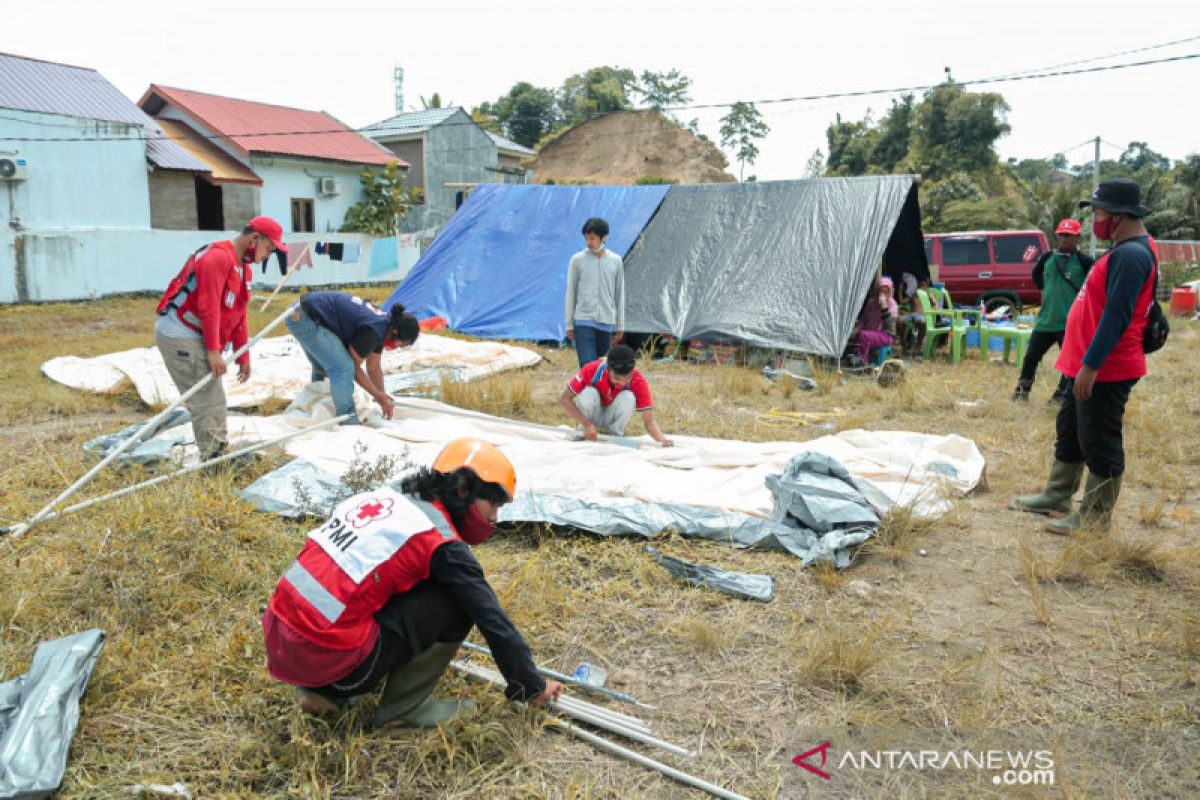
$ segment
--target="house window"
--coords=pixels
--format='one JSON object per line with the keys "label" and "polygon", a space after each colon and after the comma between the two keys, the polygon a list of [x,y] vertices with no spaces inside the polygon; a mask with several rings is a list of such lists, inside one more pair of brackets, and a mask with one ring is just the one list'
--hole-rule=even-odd
{"label": "house window", "polygon": [[292,232],[315,232],[314,200],[310,198],[291,198]]}

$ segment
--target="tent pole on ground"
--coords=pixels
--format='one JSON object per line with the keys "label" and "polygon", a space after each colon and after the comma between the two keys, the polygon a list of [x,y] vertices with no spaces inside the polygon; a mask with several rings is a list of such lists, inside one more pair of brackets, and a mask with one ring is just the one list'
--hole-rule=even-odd
{"label": "tent pole on ground", "polygon": [[[0,529],[0,536],[8,535],[13,539],[19,538],[33,526],[47,517],[51,511],[87,483],[106,466],[156,428],[157,424],[171,412],[204,387],[213,377],[211,370],[208,374],[163,410],[148,421],[136,432],[26,522]],[[299,303],[291,305],[275,319],[269,323],[254,337],[224,360],[227,365],[231,364],[277,326],[298,307]]]}

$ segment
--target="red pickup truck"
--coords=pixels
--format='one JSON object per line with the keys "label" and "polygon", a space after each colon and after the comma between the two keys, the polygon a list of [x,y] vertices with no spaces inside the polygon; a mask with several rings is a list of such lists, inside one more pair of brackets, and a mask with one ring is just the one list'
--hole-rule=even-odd
{"label": "red pickup truck", "polygon": [[956,304],[985,304],[990,311],[1005,304],[1019,311],[1025,303],[1040,304],[1040,292],[1032,280],[1032,271],[1040,255],[1049,249],[1046,237],[1040,230],[1015,231],[988,231],[927,234],[924,238],[925,249],[931,272],[944,284]]}

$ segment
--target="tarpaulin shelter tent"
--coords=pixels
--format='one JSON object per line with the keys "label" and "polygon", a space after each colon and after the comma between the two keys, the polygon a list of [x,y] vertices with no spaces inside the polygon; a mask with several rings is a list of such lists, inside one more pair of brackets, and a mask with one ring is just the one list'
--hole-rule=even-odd
{"label": "tarpaulin shelter tent", "polygon": [[835,357],[842,353],[876,269],[883,265],[885,273],[897,278],[905,270],[919,277],[929,275],[921,234],[916,179],[911,175],[673,187],[626,260],[626,326],[630,331],[667,332],[681,339],[714,339],[735,340],[759,347],[797,351]]}
{"label": "tarpaulin shelter tent", "polygon": [[630,331],[671,333],[680,338],[734,339],[758,346],[833,356],[840,355],[876,268],[898,277],[904,269],[920,276],[927,274],[914,176],[883,176],[717,185],[632,187],[479,185],[385,305],[399,301],[419,317],[443,316],[454,329],[487,338],[560,340],[566,332],[562,313],[569,257],[581,248],[580,228],[587,217],[604,216],[612,227],[608,246],[626,257],[626,328]]}
{"label": "tarpaulin shelter tent", "polygon": [[583,248],[581,228],[589,217],[602,217],[610,223],[608,246],[622,256],[628,251],[666,194],[667,186],[553,186],[488,184],[477,186],[407,276],[385,302],[385,309],[398,301],[420,318],[439,316],[445,318],[452,329],[485,338],[502,338],[558,342],[565,337],[564,310],[568,264],[572,255]]}

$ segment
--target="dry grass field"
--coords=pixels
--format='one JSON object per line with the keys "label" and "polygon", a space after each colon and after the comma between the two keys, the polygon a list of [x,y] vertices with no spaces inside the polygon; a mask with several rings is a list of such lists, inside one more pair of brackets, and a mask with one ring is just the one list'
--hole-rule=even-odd
{"label": "dry grass field", "polygon": [[[1017,373],[1011,364],[935,361],[910,365],[906,384],[886,389],[866,380],[823,374],[817,392],[769,382],[747,368],[645,363],[663,432],[754,440],[808,440],[828,431],[768,411],[825,412],[834,427],[956,433],[974,439],[988,460],[986,483],[931,524],[898,510],[845,571],[805,570],[787,553],[744,551],[663,534],[655,546],[676,557],[776,578],[776,600],[765,605],[675,583],[635,542],[533,526],[502,533],[477,550],[496,590],[544,666],[569,671],[583,659],[607,667],[610,685],[660,707],[649,716],[659,737],[699,750],[695,759],[667,762],[751,797],[1200,797],[1200,498],[1195,487],[1200,458],[1200,325],[1176,321],[1172,338],[1133,393],[1126,416],[1127,478],[1112,532],[1068,541],[1039,532],[1040,519],[1004,509],[1011,495],[1040,488],[1051,460],[1053,433],[1050,358],[1028,405],[1008,401]],[[231,478],[189,477],[38,526],[19,541],[0,544],[0,680],[24,673],[37,642],[96,626],[109,636],[86,695],[60,798],[126,797],[132,784],[184,782],[197,797],[412,798],[684,798],[699,793],[545,728],[538,712],[507,705],[496,690],[447,676],[441,691],[475,697],[481,710],[440,730],[379,735],[369,730],[373,699],[334,720],[302,716],[289,689],[265,673],[259,617],[276,581],[298,550],[309,525],[255,512],[230,493],[278,463],[266,459]],[[148,412],[131,390],[99,397],[51,384],[38,366],[57,354],[94,355],[152,343],[152,298],[0,308],[0,503],[5,525],[28,517],[86,469],[81,442],[144,418]],[[952,733],[959,748],[982,749],[1001,736],[1009,749],[1054,751],[1054,786],[1006,787],[979,770],[904,770],[820,779],[790,763],[794,755],[846,732],[879,732],[874,748],[942,749]],[[442,390],[446,402],[543,423],[561,423],[555,399],[575,367],[573,351],[542,350],[546,361],[532,370]],[[129,484],[141,475],[135,468],[103,473],[78,499]]]}

